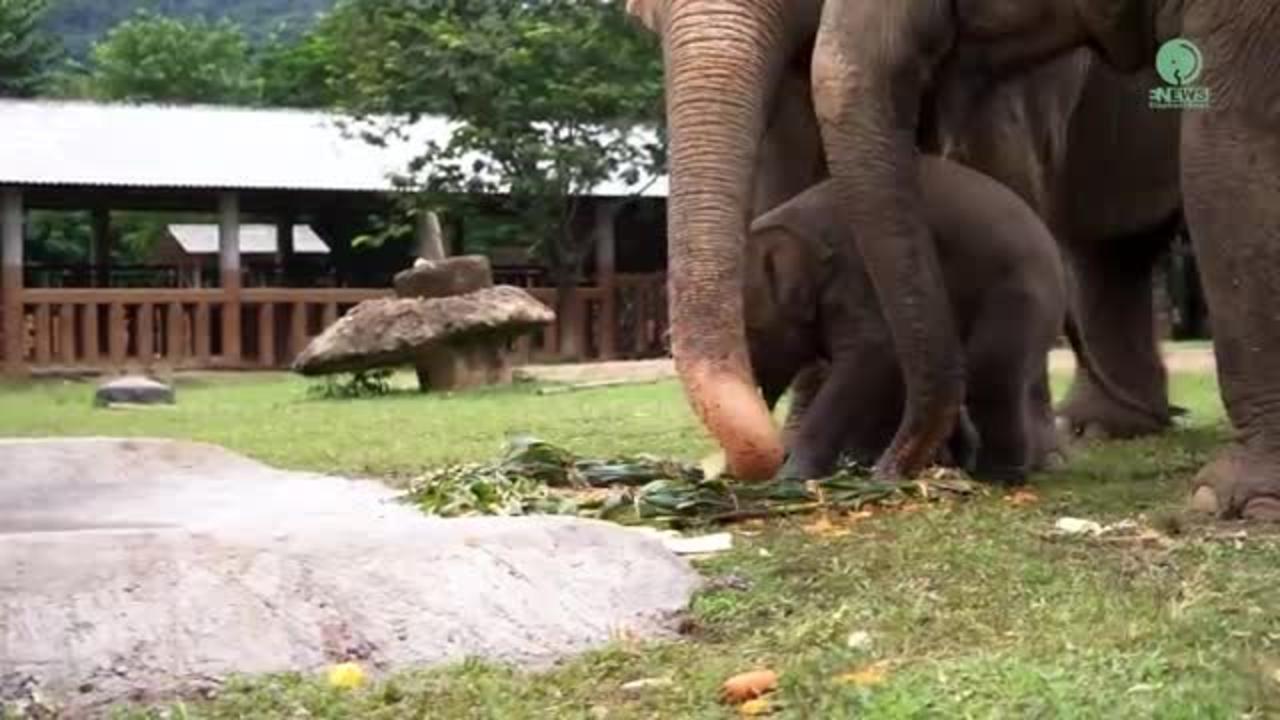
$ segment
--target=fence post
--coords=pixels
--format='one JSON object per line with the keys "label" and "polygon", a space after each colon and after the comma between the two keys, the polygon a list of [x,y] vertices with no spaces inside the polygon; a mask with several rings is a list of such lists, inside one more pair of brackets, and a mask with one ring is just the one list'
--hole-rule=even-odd
{"label": "fence post", "polygon": [[3,371],[5,375],[18,376],[24,373],[25,336],[23,298],[23,277],[24,213],[22,192],[11,187],[0,191],[0,282],[2,286],[0,305],[3,309],[3,347],[0,351],[3,357]]}
{"label": "fence post", "polygon": [[602,360],[614,360],[617,356],[617,337],[619,320],[616,273],[616,219],[622,206],[620,202],[613,200],[598,200],[595,207],[595,220],[593,232],[595,238],[596,270],[597,283],[601,291],[600,322],[600,354]]}
{"label": "fence post", "polygon": [[224,297],[222,312],[222,354],[224,364],[228,367],[239,367],[241,360],[241,292],[242,287],[240,248],[240,206],[238,193],[225,192],[219,195],[219,250],[220,282]]}

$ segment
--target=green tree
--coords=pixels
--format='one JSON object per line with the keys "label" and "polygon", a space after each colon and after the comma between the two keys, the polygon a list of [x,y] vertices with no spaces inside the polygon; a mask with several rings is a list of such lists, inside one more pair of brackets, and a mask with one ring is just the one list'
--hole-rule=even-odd
{"label": "green tree", "polygon": [[[251,104],[260,96],[260,86],[249,42],[238,26],[228,22],[210,23],[201,19],[181,20],[141,11],[114,28],[92,50],[87,74],[80,89],[98,99],[149,102]],[[75,90],[76,83],[63,84]]]}
{"label": "green tree", "polygon": [[40,94],[47,79],[48,70],[58,54],[58,45],[41,31],[41,25],[48,8],[48,0],[0,0],[0,97],[31,97]]}
{"label": "green tree", "polygon": [[351,35],[350,6],[340,6],[333,11],[323,14],[304,33],[278,31],[270,36],[258,56],[258,71],[262,84],[262,104],[274,107],[325,108],[339,106],[347,96],[343,85],[335,80],[347,74],[346,62],[348,57],[345,47]]}
{"label": "green tree", "polygon": [[632,128],[661,118],[662,75],[660,54],[655,39],[636,30],[626,17],[620,0],[552,0],[502,3],[459,0],[348,0],[345,4],[347,66],[333,81],[349,89],[358,119],[376,113],[397,118],[374,134],[383,141],[427,113],[447,116],[458,124],[447,142],[428,145],[406,171],[404,181],[422,205],[456,210],[466,194],[487,193],[504,195],[522,236],[533,240],[564,297],[579,278],[589,247],[577,200],[603,180],[618,178],[634,181],[660,170],[665,149],[659,140],[640,141]]}

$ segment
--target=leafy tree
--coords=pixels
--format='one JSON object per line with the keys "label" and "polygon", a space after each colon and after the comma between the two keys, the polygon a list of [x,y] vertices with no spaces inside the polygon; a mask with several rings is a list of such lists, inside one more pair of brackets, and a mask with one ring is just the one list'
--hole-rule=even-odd
{"label": "leafy tree", "polygon": [[350,10],[348,6],[341,6],[332,12],[321,15],[314,24],[302,34],[279,32],[272,35],[259,53],[258,70],[262,84],[262,104],[274,107],[317,108],[335,107],[341,103],[345,95],[342,84],[335,81],[346,73],[345,62],[347,58],[345,47],[350,37]]}
{"label": "leafy tree", "polygon": [[87,75],[81,88],[96,99],[153,102],[250,104],[259,96],[260,90],[249,42],[239,27],[226,21],[212,23],[202,20],[183,21],[142,11],[117,26],[93,48]]}
{"label": "leafy tree", "polygon": [[331,7],[334,0],[57,0],[50,10],[46,24],[48,31],[62,39],[70,55],[80,60],[87,59],[93,44],[101,39],[114,26],[127,19],[139,9],[148,9],[158,14],[183,20],[226,18],[244,28],[252,40],[263,40],[284,23],[297,32],[305,29],[315,15]]}
{"label": "leafy tree", "polygon": [[0,0],[0,97],[31,97],[40,93],[47,78],[47,72],[58,52],[57,44],[41,31],[41,23],[48,8],[48,0]]}
{"label": "leafy tree", "polygon": [[541,2],[469,2],[465,0],[349,0],[345,3],[347,67],[337,82],[350,89],[357,118],[374,113],[397,117],[372,135],[375,141],[385,141],[425,114],[443,114],[458,123],[448,143],[428,145],[406,171],[404,181],[421,204],[457,210],[466,193],[503,194],[521,235],[535,242],[560,290],[561,305],[580,275],[590,244],[577,199],[609,177],[636,181],[646,172],[657,172],[665,156],[659,141],[639,142],[633,128],[661,117],[662,73],[656,40],[632,27],[619,0],[545,0]]}

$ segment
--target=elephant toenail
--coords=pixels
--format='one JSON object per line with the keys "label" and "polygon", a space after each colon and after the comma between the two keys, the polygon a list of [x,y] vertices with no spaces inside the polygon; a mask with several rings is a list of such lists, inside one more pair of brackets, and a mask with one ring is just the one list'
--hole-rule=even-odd
{"label": "elephant toenail", "polygon": [[1242,516],[1247,520],[1271,522],[1280,522],[1280,499],[1269,497],[1258,497],[1248,502],[1243,511]]}
{"label": "elephant toenail", "polygon": [[1217,515],[1219,511],[1219,504],[1216,492],[1210,486],[1201,486],[1195,490],[1190,502],[1190,507],[1192,511],[1206,514]]}

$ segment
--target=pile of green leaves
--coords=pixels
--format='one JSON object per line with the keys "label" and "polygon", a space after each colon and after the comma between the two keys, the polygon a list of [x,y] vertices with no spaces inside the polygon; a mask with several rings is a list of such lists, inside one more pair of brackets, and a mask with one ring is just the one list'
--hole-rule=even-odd
{"label": "pile of green leaves", "polygon": [[308,395],[315,399],[333,400],[338,399],[357,399],[382,397],[391,393],[393,389],[391,382],[394,372],[391,368],[379,369],[350,373],[338,379],[327,375],[324,380],[308,387]]}
{"label": "pile of green leaves", "polygon": [[402,499],[432,516],[560,514],[603,519],[626,524],[648,523],[673,526],[720,523],[809,512],[821,509],[858,510],[868,505],[893,505],[910,501],[969,496],[978,492],[978,485],[961,477],[943,476],[916,482],[889,482],[874,480],[866,470],[850,464],[828,479],[812,482],[737,483],[728,478],[707,478],[699,466],[645,454],[608,459],[579,458],[567,450],[530,436],[511,439],[503,455],[493,462],[454,465],[438,469],[414,481]]}

